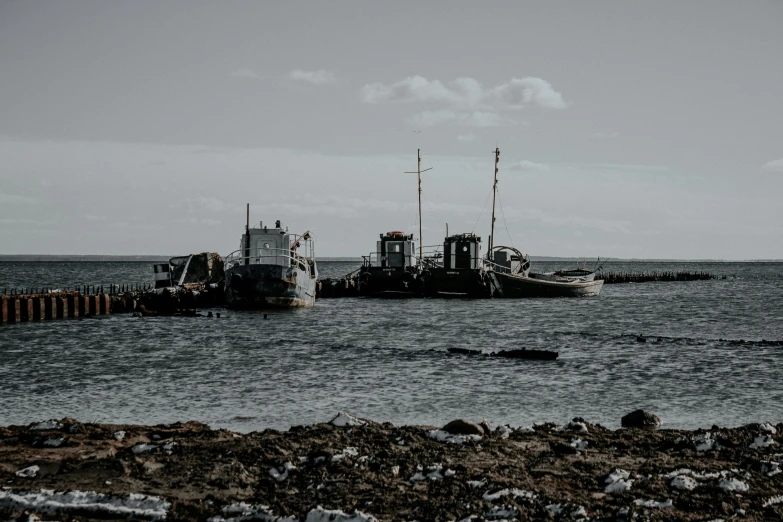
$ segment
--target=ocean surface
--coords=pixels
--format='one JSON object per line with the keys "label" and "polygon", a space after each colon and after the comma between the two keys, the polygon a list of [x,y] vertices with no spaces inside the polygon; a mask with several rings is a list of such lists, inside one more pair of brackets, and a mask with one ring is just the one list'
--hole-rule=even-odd
{"label": "ocean surface", "polygon": [[[599,298],[506,300],[381,300],[364,298],[320,299],[312,309],[268,312],[222,312],[222,318],[136,318],[126,315],[1,326],[0,336],[0,426],[68,416],[87,422],[155,424],[194,420],[242,432],[327,421],[339,411],[396,424],[439,425],[458,417],[522,426],[543,421],[565,422],[576,416],[611,427],[619,427],[621,416],[639,407],[660,415],[666,428],[733,426],[762,421],[783,422],[783,347],[769,341],[783,341],[783,263],[712,263],[608,262],[606,271],[707,271],[728,278],[708,281],[605,285]],[[104,285],[153,282],[151,262],[0,262],[0,289],[18,287],[70,288],[84,284]],[[559,351],[558,361],[528,361],[448,355],[448,347],[493,351],[526,347]],[[321,277],[340,276],[359,266],[356,262],[321,262]],[[542,271],[566,267],[567,263],[539,262],[533,268]],[[648,337],[648,343],[637,342],[637,333]]]}

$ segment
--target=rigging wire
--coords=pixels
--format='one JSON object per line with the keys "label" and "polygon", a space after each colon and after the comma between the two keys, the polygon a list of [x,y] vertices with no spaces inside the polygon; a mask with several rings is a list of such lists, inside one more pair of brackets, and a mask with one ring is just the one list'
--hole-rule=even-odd
{"label": "rigging wire", "polygon": [[498,199],[499,204],[501,209],[501,215],[503,216],[504,224],[506,231],[511,243],[511,246],[515,248],[515,246],[512,238],[510,234],[505,216],[503,208],[502,201],[500,195],[500,191],[497,191]]}
{"label": "rigging wire", "polygon": [[480,220],[483,215],[484,210],[485,210],[490,197],[492,195],[492,191],[491,190],[489,194],[488,194],[483,207],[477,219],[471,232],[473,234]]}

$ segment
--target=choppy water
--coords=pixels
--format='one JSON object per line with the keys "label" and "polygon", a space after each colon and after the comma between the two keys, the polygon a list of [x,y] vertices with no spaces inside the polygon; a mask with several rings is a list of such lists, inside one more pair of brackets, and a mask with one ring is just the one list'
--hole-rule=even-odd
{"label": "choppy water", "polygon": [[[644,263],[606,264],[607,271],[700,270],[736,277],[715,281],[606,285],[599,298],[534,300],[376,300],[363,298],[319,300],[313,309],[271,313],[268,320],[253,312],[224,312],[222,318],[134,318],[124,315],[0,327],[0,425],[27,423],[51,417],[73,416],[84,421],[158,423],[192,419],[241,431],[326,421],[339,410],[395,424],[439,424],[460,416],[522,426],[537,421],[564,421],[577,415],[615,428],[622,415],[639,407],[660,414],[666,427],[689,428],[783,420],[782,348],[761,341],[783,340],[783,263]],[[84,284],[150,282],[151,263],[90,262],[72,263],[0,263],[0,287],[40,286],[69,287]],[[521,361],[446,355],[447,347],[493,350],[526,347],[560,351],[559,361]],[[352,270],[357,263],[320,263],[321,276],[336,276]],[[649,343],[636,343],[637,332],[651,337]],[[563,264],[538,263],[535,268],[551,269]]]}

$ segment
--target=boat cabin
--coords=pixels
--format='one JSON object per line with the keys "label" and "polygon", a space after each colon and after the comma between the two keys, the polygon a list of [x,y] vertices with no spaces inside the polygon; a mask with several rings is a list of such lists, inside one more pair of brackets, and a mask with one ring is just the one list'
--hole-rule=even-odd
{"label": "boat cabin", "polygon": [[385,234],[380,234],[380,239],[377,243],[375,258],[375,266],[386,268],[403,268],[416,266],[415,245],[412,234],[406,236],[403,232],[397,231],[392,231]]}
{"label": "boat cabin", "polygon": [[258,227],[248,228],[241,238],[239,252],[240,264],[248,265],[252,264],[269,265],[288,267],[298,267],[309,272],[314,259],[313,244],[309,232],[299,235],[288,231],[287,227],[283,228],[281,221],[277,220],[272,228],[263,225],[263,222],[259,223]]}
{"label": "boat cabin", "polygon": [[446,237],[444,241],[443,258],[444,259],[443,268],[450,270],[471,269],[479,269],[481,265],[480,255],[481,245],[481,238],[471,233],[465,233]]}

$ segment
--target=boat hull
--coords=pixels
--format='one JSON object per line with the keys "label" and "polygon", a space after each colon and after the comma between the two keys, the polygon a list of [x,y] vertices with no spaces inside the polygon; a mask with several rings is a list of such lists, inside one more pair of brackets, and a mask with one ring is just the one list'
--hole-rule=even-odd
{"label": "boat hull", "polygon": [[598,296],[603,285],[603,280],[585,281],[552,281],[516,275],[506,274],[490,271],[489,275],[491,283],[493,296],[500,298],[528,298],[551,297],[589,297]]}
{"label": "boat hull", "polygon": [[491,288],[485,272],[474,269],[457,269],[431,268],[421,273],[423,295],[427,297],[462,298],[491,298]]}
{"label": "boat hull", "polygon": [[393,298],[421,297],[421,290],[417,272],[411,267],[361,267],[359,281],[359,294],[365,296]]}
{"label": "boat hull", "polygon": [[234,309],[289,308],[305,308],[314,306],[316,291],[316,279],[310,276],[307,271],[297,267],[288,267],[276,265],[251,264],[233,266],[226,271],[226,307]]}

